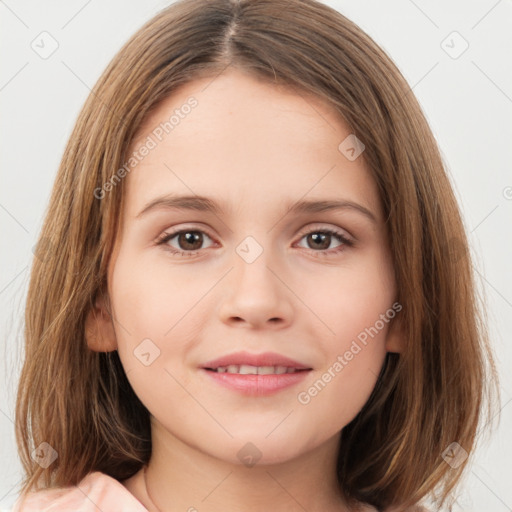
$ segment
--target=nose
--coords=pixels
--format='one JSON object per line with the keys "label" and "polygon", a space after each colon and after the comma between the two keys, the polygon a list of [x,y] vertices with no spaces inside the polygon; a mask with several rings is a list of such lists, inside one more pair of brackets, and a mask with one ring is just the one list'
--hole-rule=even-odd
{"label": "nose", "polygon": [[229,325],[256,329],[263,328],[283,328],[291,324],[294,310],[292,300],[293,294],[286,282],[283,272],[278,270],[279,266],[267,256],[271,251],[264,250],[254,261],[244,259],[243,255],[235,254],[233,258],[234,267],[227,279],[224,280],[223,288],[220,293],[222,300],[219,310],[221,320]]}

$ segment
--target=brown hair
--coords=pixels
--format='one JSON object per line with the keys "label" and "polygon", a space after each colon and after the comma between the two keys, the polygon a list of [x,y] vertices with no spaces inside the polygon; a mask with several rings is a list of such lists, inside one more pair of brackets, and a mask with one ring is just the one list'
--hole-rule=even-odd
{"label": "brown hair", "polygon": [[[149,413],[132,390],[116,352],[96,352],[88,349],[85,339],[85,319],[98,296],[106,290],[107,269],[124,201],[124,179],[100,200],[96,192],[125,163],[132,141],[150,112],[181,85],[203,77],[215,77],[230,65],[274,85],[283,85],[327,100],[366,147],[363,155],[378,186],[382,200],[394,263],[405,348],[401,354],[388,353],[373,393],[361,411],[342,431],[342,449],[338,456],[338,481],[347,498],[366,502],[382,510],[395,505],[412,505],[431,493],[441,505],[449,499],[471,457],[455,468],[444,460],[443,452],[455,441],[472,456],[482,416],[484,399],[488,398],[487,419],[492,420],[492,391],[499,395],[498,379],[476,288],[464,226],[438,147],[414,94],[392,60],[358,26],[333,9],[314,0],[182,0],[172,4],[146,23],[113,58],[85,103],[66,148],[51,195],[32,268],[25,315],[25,359],[20,378],[16,407],[16,437],[25,475],[22,494],[36,488],[75,485],[91,471],[101,471],[121,481],[135,474],[149,459],[151,451]],[[31,451],[44,441],[57,450],[58,458],[45,469],[31,458]]]}

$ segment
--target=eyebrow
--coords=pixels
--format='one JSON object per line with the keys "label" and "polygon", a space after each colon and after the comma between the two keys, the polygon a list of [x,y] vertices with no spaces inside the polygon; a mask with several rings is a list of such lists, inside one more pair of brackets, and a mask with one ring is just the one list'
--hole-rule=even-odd
{"label": "eyebrow", "polygon": [[[220,216],[223,212],[222,207],[213,199],[208,197],[195,195],[191,196],[182,196],[167,194],[156,198],[147,203],[141,211],[136,216],[137,220],[152,211],[162,209],[178,209],[213,213]],[[362,205],[352,201],[340,199],[328,199],[324,200],[300,200],[287,206],[286,214],[316,213],[337,210],[349,209],[359,212],[375,223],[377,223],[377,217],[370,210]]]}

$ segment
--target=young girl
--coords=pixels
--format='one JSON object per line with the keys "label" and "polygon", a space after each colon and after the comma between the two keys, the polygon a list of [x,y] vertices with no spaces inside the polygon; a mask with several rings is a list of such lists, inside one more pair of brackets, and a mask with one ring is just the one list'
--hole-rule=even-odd
{"label": "young girl", "polygon": [[406,511],[430,499],[436,509],[455,500],[455,491],[476,445],[485,399],[498,389],[492,354],[480,317],[463,223],[433,135],[410,88],[392,61],[364,32],[338,12],[316,1],[182,0],[166,8],[139,30],[114,58],[88,98],[65,150],[34,259],[26,310],[26,355],[17,396],[16,435],[26,475],[15,511],[281,511]]}

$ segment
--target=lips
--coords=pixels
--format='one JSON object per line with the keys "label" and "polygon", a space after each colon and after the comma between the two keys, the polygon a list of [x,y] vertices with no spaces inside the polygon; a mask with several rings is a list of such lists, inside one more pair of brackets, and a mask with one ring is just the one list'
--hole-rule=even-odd
{"label": "lips", "polygon": [[206,378],[233,392],[249,396],[268,396],[297,385],[304,380],[312,368],[303,363],[279,354],[269,352],[257,354],[253,354],[246,352],[238,352],[207,362],[200,367]]}
{"label": "lips", "polygon": [[[282,355],[276,353],[268,352],[257,354],[252,354],[248,352],[236,352],[204,363],[201,367],[207,370],[217,371],[219,369],[230,369],[232,373],[239,373],[241,369],[243,374],[255,373],[252,368],[265,369],[262,373],[291,373],[291,371],[312,370],[310,366]],[[275,372],[270,372],[268,368],[274,368]]]}

